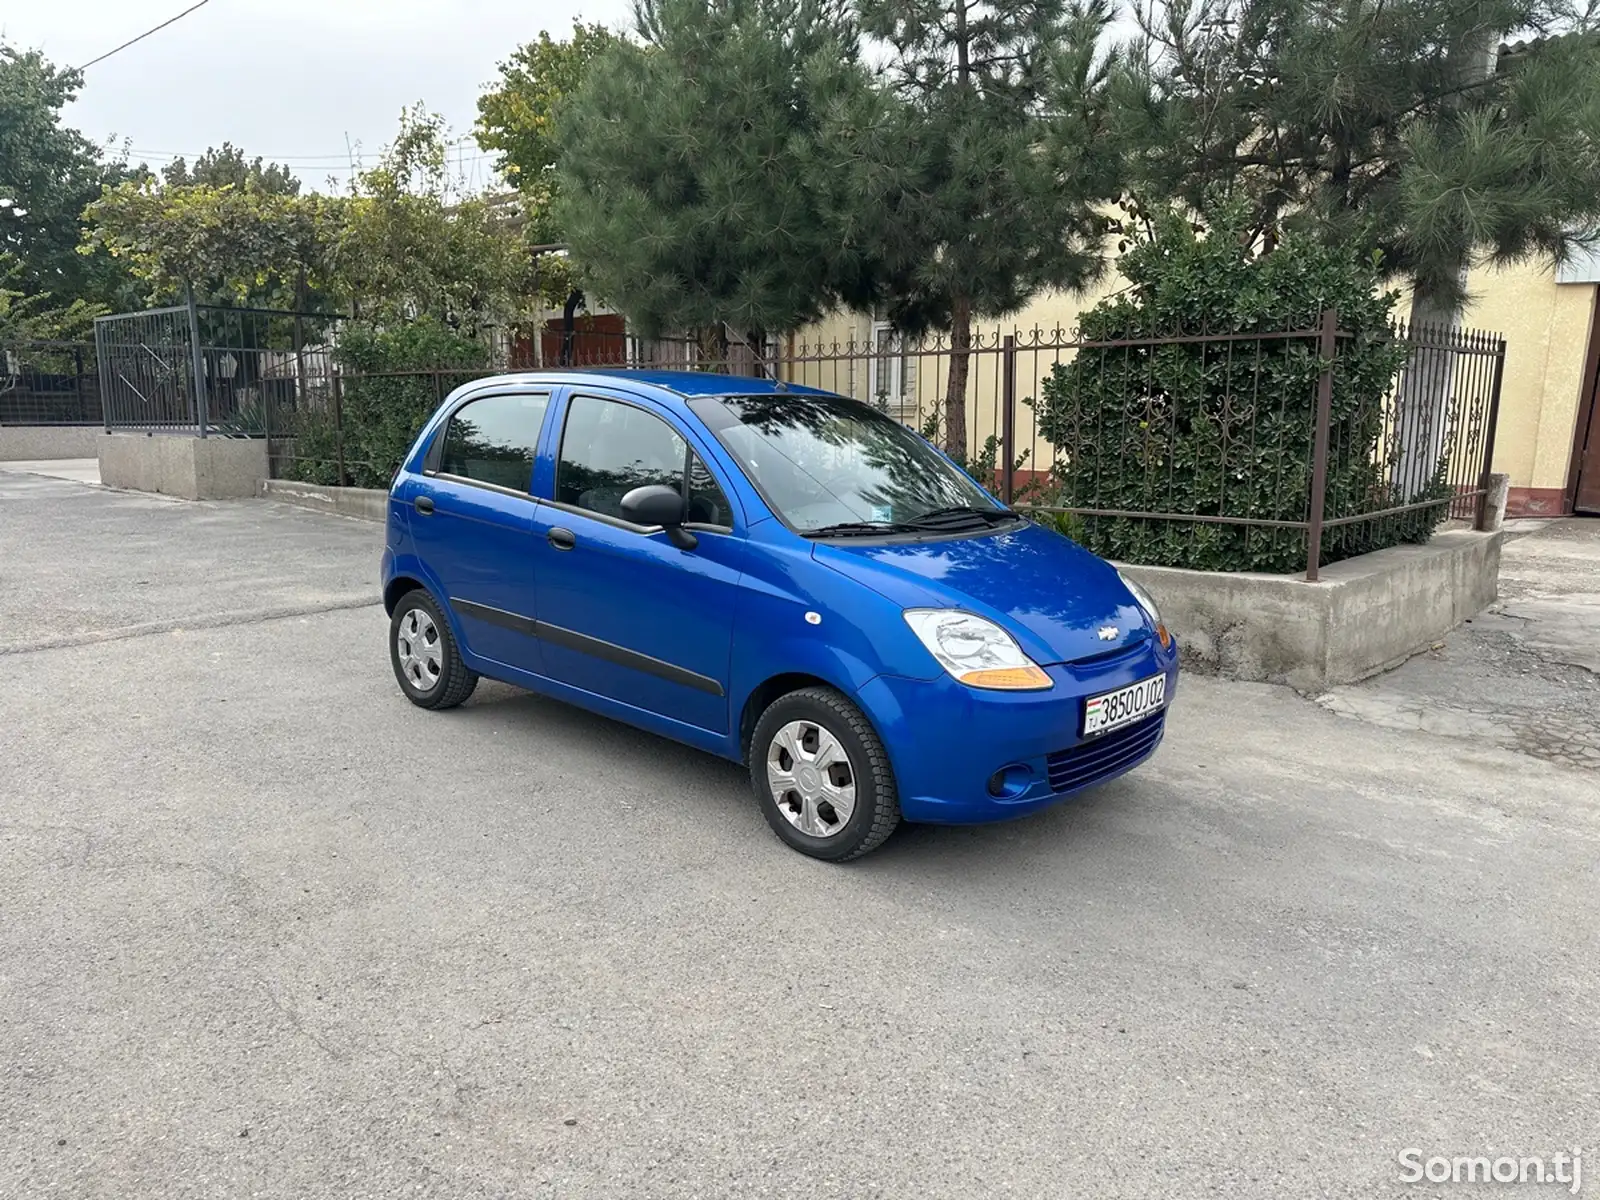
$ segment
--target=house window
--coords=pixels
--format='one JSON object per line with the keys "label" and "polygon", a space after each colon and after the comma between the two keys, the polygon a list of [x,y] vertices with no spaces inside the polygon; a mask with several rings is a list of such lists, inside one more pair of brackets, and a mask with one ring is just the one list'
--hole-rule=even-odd
{"label": "house window", "polygon": [[875,320],[871,332],[872,356],[869,360],[867,401],[904,423],[915,424],[917,406],[914,385],[915,359],[906,353],[902,337],[886,320]]}

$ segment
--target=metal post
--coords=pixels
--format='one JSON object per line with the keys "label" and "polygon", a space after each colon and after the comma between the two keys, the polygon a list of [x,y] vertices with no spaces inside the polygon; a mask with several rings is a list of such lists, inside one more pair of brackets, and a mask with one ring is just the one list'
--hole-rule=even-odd
{"label": "metal post", "polygon": [[111,401],[115,390],[107,386],[108,362],[103,335],[103,318],[97,318],[94,323],[97,371],[98,377],[97,383],[101,403],[104,432],[110,434],[112,427]]}
{"label": "metal post", "polygon": [[1330,434],[1334,359],[1336,352],[1337,313],[1333,308],[1323,310],[1320,328],[1319,351],[1322,367],[1317,386],[1317,406],[1315,420],[1310,506],[1308,522],[1308,552],[1306,580],[1318,581],[1325,505],[1327,462]]}
{"label": "metal post", "polygon": [[191,347],[192,369],[194,377],[192,391],[199,437],[207,438],[207,425],[208,407],[204,355],[201,347],[197,308],[192,287],[186,284],[186,301]]}
{"label": "metal post", "polygon": [[342,376],[336,371],[333,376],[333,398],[336,446],[337,480],[338,486],[346,486],[346,480],[343,431],[342,424]]}
{"label": "metal post", "polygon": [[1003,338],[1002,349],[1001,484],[1001,498],[1008,506],[1013,500],[1013,492],[1016,383],[1016,339],[1014,335],[1007,335]]}
{"label": "metal post", "polygon": [[1479,481],[1479,493],[1474,523],[1475,531],[1486,531],[1488,527],[1488,504],[1499,409],[1507,343],[1502,339],[1498,343],[1485,436],[1482,466]]}
{"label": "metal post", "polygon": [[86,409],[83,381],[83,361],[82,346],[74,348],[75,378],[75,392],[78,404],[79,421],[83,419]]}
{"label": "metal post", "polygon": [[[258,379],[262,408],[263,433],[269,477],[273,477],[272,464],[272,430],[271,413],[273,401],[271,391],[265,380]],[[304,404],[303,395],[297,399],[297,409]],[[305,387],[302,381],[301,388]]]}

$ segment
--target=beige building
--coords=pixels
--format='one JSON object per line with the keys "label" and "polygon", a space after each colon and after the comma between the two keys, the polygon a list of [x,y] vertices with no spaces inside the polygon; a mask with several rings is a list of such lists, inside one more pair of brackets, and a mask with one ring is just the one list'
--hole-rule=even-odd
{"label": "beige building", "polygon": [[[1574,511],[1600,513],[1600,411],[1595,400],[1600,349],[1600,312],[1596,308],[1599,256],[1570,264],[1559,272],[1536,265],[1474,270],[1468,279],[1473,300],[1463,319],[1466,326],[1503,334],[1507,347],[1493,469],[1510,475],[1509,515],[1557,515]],[[887,323],[867,314],[838,313],[798,333],[778,353],[803,359],[786,372],[792,379],[879,403],[909,423],[922,427],[939,411],[946,384],[947,357],[936,340],[915,349],[903,347]],[[1007,321],[981,324],[967,389],[969,445],[976,449],[1003,432],[1000,344],[1006,333],[1018,337],[1016,395],[1032,397],[1054,363],[1071,354],[1054,346],[1070,339],[1079,314],[1121,285],[1116,278],[1083,297],[1044,293]],[[1034,436],[1030,409],[1024,403],[1016,408],[1014,446],[1032,462],[1048,462],[1051,450]]]}

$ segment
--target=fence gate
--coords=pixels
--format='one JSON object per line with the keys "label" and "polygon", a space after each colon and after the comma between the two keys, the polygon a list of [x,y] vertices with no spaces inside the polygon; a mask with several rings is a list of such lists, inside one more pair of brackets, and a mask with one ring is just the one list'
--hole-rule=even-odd
{"label": "fence gate", "polygon": [[132,428],[206,435],[206,407],[203,375],[196,372],[198,352],[193,308],[184,305],[98,318],[95,323],[95,339],[106,428]]}

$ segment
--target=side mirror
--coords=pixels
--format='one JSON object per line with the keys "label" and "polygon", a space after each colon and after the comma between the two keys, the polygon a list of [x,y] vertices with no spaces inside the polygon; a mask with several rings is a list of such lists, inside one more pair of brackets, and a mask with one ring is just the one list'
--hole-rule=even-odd
{"label": "side mirror", "polygon": [[663,485],[647,485],[630,490],[623,496],[620,506],[621,515],[624,520],[637,525],[662,527],[673,545],[685,550],[694,548],[698,543],[695,535],[682,527],[686,515],[687,507],[682,495],[677,489]]}

